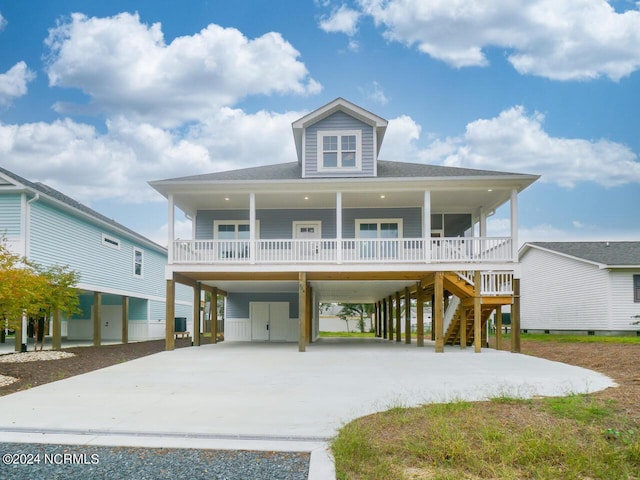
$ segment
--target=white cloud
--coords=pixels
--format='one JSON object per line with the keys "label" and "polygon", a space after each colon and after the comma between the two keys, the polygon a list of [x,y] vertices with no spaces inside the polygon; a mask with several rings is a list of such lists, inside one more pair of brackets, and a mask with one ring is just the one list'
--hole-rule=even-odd
{"label": "white cloud", "polygon": [[556,80],[584,80],[605,76],[616,80],[629,75],[640,67],[640,10],[629,10],[618,14],[606,0],[531,0],[524,2],[509,0],[496,0],[489,2],[472,2],[467,0],[358,0],[363,13],[371,16],[376,24],[385,28],[384,34],[387,39],[418,47],[420,51],[455,67],[486,66],[488,62],[484,50],[495,47],[506,50],[508,59],[519,73],[536,75]]}
{"label": "white cloud", "polygon": [[27,93],[27,83],[31,81],[35,78],[35,74],[30,70],[28,68],[25,62],[21,61],[17,63],[9,70],[6,73],[0,74],[0,106],[6,106],[10,104],[13,99],[23,96]]}
{"label": "white cloud", "polygon": [[337,8],[334,8],[329,16],[325,16],[320,19],[319,26],[322,30],[328,33],[343,33],[349,36],[354,36],[357,32],[357,25],[361,14],[357,11],[349,8],[344,4]]}
{"label": "white cloud", "polygon": [[0,30],[3,30],[5,26],[6,26],[8,22],[7,21],[3,16],[4,15],[0,14]]}
{"label": "white cloud", "polygon": [[370,82],[370,84],[363,88],[360,88],[360,91],[364,94],[366,98],[378,104],[382,105],[386,105],[389,100],[385,95],[382,86],[376,81]]}
{"label": "white cloud", "polygon": [[278,33],[271,32],[250,40],[236,29],[211,24],[195,35],[179,37],[166,45],[160,23],[149,25],[141,23],[138,14],[122,13],[112,17],[99,18],[76,14],[50,30],[46,43],[51,50],[46,68],[51,86],[78,88],[91,97],[93,103],[110,115],[126,115],[130,118],[165,126],[172,126],[199,119],[222,106],[228,106],[249,95],[258,94],[311,94],[321,91],[321,85],[310,77],[304,64],[298,60],[299,52]]}
{"label": "white cloud", "polygon": [[[590,140],[550,136],[543,128],[544,116],[539,113],[527,114],[523,107],[517,106],[500,113],[497,117],[477,120],[468,124],[464,135],[442,139],[430,139],[426,147],[420,144],[421,127],[411,117],[403,116],[390,120],[381,155],[381,159],[441,164],[452,166],[543,175],[541,181],[553,183],[569,189],[579,182],[592,182],[608,187],[612,187],[630,183],[640,183],[640,164],[636,154],[625,145],[605,140]],[[391,152],[394,158],[387,158],[386,152]]]}

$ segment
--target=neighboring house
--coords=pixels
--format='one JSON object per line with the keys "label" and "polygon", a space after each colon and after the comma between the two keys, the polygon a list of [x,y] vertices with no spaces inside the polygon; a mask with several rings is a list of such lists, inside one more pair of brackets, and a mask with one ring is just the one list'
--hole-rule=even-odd
{"label": "neighboring house", "polygon": [[634,317],[640,314],[640,242],[533,242],[524,244],[520,251],[521,273],[521,328],[530,332],[606,334],[640,332],[640,325],[633,325]]}
{"label": "neighboring house", "polygon": [[[177,282],[210,289],[226,294],[225,340],[252,341],[297,341],[301,351],[318,337],[320,302],[376,303],[378,335],[401,341],[403,302],[415,297],[419,303],[434,297],[436,351],[441,351],[444,343],[460,342],[461,334],[479,350],[481,340],[475,334],[497,306],[513,303],[512,278],[517,259],[517,194],[536,180],[538,176],[378,160],[388,121],[339,97],[291,124],[298,161],[150,182],[169,202],[169,263],[166,270],[169,295]],[[510,203],[511,234],[505,238],[486,237],[486,218],[504,203]],[[175,240],[175,207],[186,213],[193,223],[193,239]],[[459,302],[449,301],[449,325],[444,324],[444,303],[448,293],[457,295]],[[167,349],[173,348],[173,332],[167,331]],[[481,298],[474,310],[474,297]]]}
{"label": "neighboring house", "polygon": [[[163,338],[165,334],[165,292],[164,269],[167,262],[167,250],[146,238],[44,184],[32,182],[0,167],[0,235],[5,237],[11,251],[44,266],[66,265],[81,274],[78,286],[81,312],[71,318],[62,318],[60,335],[70,340],[93,340],[95,344],[105,341],[130,341]],[[189,289],[180,288],[176,305],[176,316],[191,318],[193,298]]]}

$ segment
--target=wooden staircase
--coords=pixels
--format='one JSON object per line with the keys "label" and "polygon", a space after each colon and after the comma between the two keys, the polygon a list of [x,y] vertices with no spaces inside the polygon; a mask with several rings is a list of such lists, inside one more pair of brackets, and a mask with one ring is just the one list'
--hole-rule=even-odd
{"label": "wooden staircase", "polygon": [[[456,312],[444,335],[444,345],[459,345],[461,337],[461,324],[462,312],[466,311],[466,325],[464,326],[466,333],[466,345],[469,346],[473,345],[475,339],[474,318],[474,310],[473,305],[467,305],[461,303]],[[486,324],[492,313],[496,307],[495,305],[482,305],[481,310],[481,330],[486,332]]]}

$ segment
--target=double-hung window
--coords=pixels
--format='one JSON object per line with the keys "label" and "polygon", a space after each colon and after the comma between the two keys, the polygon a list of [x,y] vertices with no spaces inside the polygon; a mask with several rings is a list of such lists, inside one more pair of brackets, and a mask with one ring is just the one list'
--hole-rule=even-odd
{"label": "double-hung window", "polygon": [[640,303],[640,275],[633,275],[634,296],[634,302],[636,303]]}
{"label": "double-hung window", "polygon": [[143,278],[143,261],[144,255],[143,250],[134,247],[133,254],[133,276]]}
{"label": "double-hung window", "polygon": [[318,166],[319,170],[361,170],[361,132],[357,130],[351,131],[318,131]]}

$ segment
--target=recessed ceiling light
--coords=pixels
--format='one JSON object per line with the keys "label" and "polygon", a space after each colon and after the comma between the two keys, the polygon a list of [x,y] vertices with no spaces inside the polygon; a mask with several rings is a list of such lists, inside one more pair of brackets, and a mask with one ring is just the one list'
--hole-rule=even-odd
{"label": "recessed ceiling light", "polygon": [[491,189],[486,190],[489,192],[490,192],[494,191]]}
{"label": "recessed ceiling light", "polygon": [[229,201],[231,199],[229,197],[225,197],[224,199],[225,201]]}
{"label": "recessed ceiling light", "polygon": [[385,195],[380,195],[380,198],[383,199],[385,198]]}
{"label": "recessed ceiling light", "polygon": [[310,197],[306,196],[305,195],[304,200],[309,200],[309,198]]}

